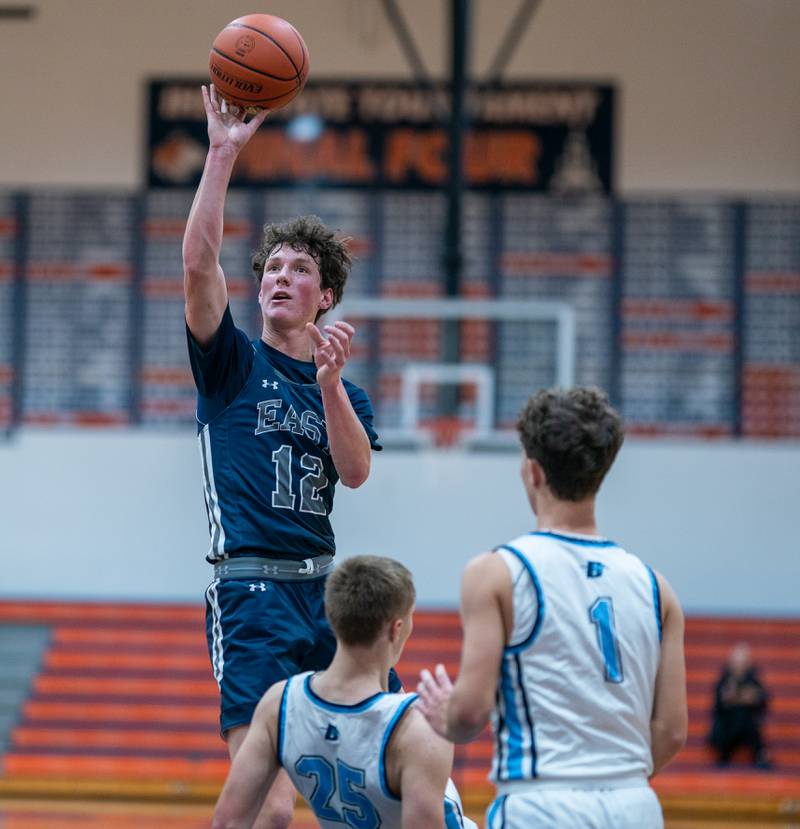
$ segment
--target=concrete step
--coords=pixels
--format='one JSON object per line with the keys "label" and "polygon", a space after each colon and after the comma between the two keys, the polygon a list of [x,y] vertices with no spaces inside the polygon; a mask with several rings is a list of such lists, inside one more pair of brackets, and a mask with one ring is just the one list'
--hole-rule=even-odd
{"label": "concrete step", "polygon": [[0,675],[0,755],[7,750],[10,733],[19,720],[21,708],[28,696],[33,680],[42,665],[44,653],[49,644],[51,636],[51,629],[48,625],[14,624],[0,624],[0,664],[2,668]]}

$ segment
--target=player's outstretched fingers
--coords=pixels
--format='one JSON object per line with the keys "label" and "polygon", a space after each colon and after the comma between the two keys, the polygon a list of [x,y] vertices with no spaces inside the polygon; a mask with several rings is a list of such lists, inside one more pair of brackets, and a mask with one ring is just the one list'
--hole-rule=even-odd
{"label": "player's outstretched fingers", "polygon": [[428,669],[422,669],[420,673],[420,681],[418,685],[418,690],[422,699],[429,703],[433,702],[437,698],[438,685],[434,677]]}
{"label": "player's outstretched fingers", "polygon": [[202,90],[204,107],[208,121],[212,121],[218,119],[220,113],[218,99],[213,84],[207,87],[203,85]]}
{"label": "player's outstretched fingers", "polygon": [[327,341],[317,326],[313,323],[306,323],[306,331],[312,339],[312,341],[317,347],[325,345]]}
{"label": "player's outstretched fingers", "polygon": [[346,355],[349,359],[352,340],[355,334],[355,329],[349,324],[341,320],[334,323],[334,329],[345,334],[347,339],[346,351]]}
{"label": "player's outstretched fingers", "polygon": [[251,120],[247,122],[248,126],[251,127],[254,133],[261,125],[270,113],[270,109],[262,109],[254,115]]}
{"label": "player's outstretched fingers", "polygon": [[417,687],[419,697],[418,704],[421,712],[436,733],[446,738],[447,732],[447,714],[450,692],[442,689],[434,676],[427,669],[423,669],[420,674],[420,681]]}
{"label": "player's outstretched fingers", "polygon": [[420,709],[426,717],[430,714],[430,693],[424,683],[422,678],[417,685],[418,702],[417,703]]}
{"label": "player's outstretched fingers", "polygon": [[347,337],[344,333],[330,327],[327,325],[325,329],[328,334],[328,342],[334,354],[339,365],[343,365],[349,355],[349,341]]}
{"label": "player's outstretched fingers", "polygon": [[435,668],[436,678],[440,687],[448,693],[453,690],[453,686],[449,676],[443,664],[439,663]]}
{"label": "player's outstretched fingers", "polygon": [[220,112],[220,107],[218,95],[216,88],[212,83],[209,87],[209,95],[212,106],[215,112]]}
{"label": "player's outstretched fingers", "polygon": [[348,323],[342,320],[334,322],[334,326],[348,334],[349,338],[352,339],[356,332],[354,327]]}
{"label": "player's outstretched fingers", "polygon": [[352,335],[342,328],[337,325],[333,326],[327,325],[324,330],[328,333],[329,338],[335,340],[340,343],[346,357],[350,357],[350,346]]}
{"label": "player's outstretched fingers", "polygon": [[317,349],[316,357],[317,363],[321,362],[327,365],[333,369],[338,369],[338,362],[335,354],[333,350],[330,346],[326,345]]}

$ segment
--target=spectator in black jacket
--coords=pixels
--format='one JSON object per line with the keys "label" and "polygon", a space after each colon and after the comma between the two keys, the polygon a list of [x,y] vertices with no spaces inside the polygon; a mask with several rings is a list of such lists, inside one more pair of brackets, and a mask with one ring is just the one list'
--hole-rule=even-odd
{"label": "spectator in black jacket", "polygon": [[737,748],[744,745],[752,754],[753,762],[757,768],[767,769],[771,767],[767,754],[761,731],[762,722],[767,708],[768,695],[758,677],[756,668],[752,663],[751,651],[747,644],[740,643],[733,648],[716,686],[712,728],[709,741],[718,754],[718,765],[726,766]]}

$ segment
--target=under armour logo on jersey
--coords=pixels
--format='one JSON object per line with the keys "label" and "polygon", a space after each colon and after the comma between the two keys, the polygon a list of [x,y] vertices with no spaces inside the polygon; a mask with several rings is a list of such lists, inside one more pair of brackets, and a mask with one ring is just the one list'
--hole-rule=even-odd
{"label": "under armour logo on jersey", "polygon": [[267,586],[262,582],[256,583],[250,583],[249,588],[250,592],[254,592],[258,590],[264,593],[267,589]]}
{"label": "under armour logo on jersey", "polygon": [[587,562],[587,578],[596,578],[602,576],[605,566],[603,563],[593,561]]}
{"label": "under armour logo on jersey", "polygon": [[333,724],[329,723],[325,734],[324,739],[328,741],[339,741],[339,733],[337,729]]}
{"label": "under armour logo on jersey", "polygon": [[274,390],[278,388],[278,381],[272,381],[265,379],[262,382],[262,387],[266,389],[266,388],[270,388]]}

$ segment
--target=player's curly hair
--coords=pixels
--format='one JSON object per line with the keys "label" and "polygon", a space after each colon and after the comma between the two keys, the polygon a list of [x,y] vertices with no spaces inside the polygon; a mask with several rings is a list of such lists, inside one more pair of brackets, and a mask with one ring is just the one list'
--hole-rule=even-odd
{"label": "player's curly hair", "polygon": [[530,398],[519,415],[517,427],[525,454],[539,463],[546,474],[548,486],[557,498],[569,501],[579,501],[596,493],[623,443],[624,431],[621,417],[610,404],[607,395],[599,389],[590,387],[541,390]]}
{"label": "player's curly hair", "polygon": [[406,615],[414,605],[416,595],[412,576],[409,570],[399,562],[390,558],[366,555],[349,558],[336,568],[328,578],[325,589],[325,609],[328,620],[338,639],[346,645],[372,645],[381,634],[387,624]]}
{"label": "player's curly hair", "polygon": [[276,248],[283,244],[287,244],[297,251],[305,251],[317,262],[320,272],[322,289],[332,289],[333,297],[332,308],[341,301],[352,263],[352,258],[347,246],[350,237],[340,237],[326,227],[319,217],[307,214],[284,223],[265,224],[261,244],[250,260],[256,282],[260,283],[265,265],[269,257]]}

